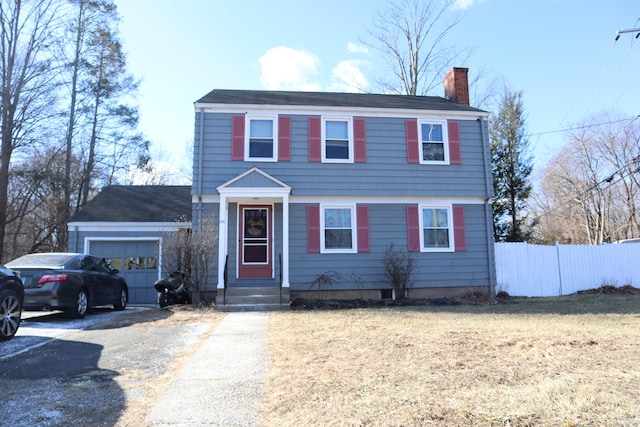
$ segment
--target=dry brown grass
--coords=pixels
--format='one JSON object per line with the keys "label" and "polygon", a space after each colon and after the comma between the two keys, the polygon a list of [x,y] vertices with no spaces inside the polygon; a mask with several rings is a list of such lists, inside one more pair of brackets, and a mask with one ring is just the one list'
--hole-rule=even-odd
{"label": "dry brown grass", "polygon": [[519,300],[504,306],[471,306],[295,312],[272,314],[269,323],[270,367],[264,393],[262,410],[264,426],[339,425],[378,426],[633,426],[640,425],[640,295],[579,295],[564,298]]}

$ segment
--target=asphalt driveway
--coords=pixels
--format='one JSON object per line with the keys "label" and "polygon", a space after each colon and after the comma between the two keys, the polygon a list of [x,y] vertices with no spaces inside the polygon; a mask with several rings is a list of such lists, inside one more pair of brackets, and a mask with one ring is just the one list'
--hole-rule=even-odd
{"label": "asphalt driveway", "polygon": [[[83,320],[70,320],[57,313],[32,315],[25,312],[25,319],[14,339],[0,344],[0,389],[4,390],[1,417],[3,425],[69,426],[86,425],[122,426],[127,425],[183,425],[184,418],[175,418],[176,411],[195,413],[189,407],[197,391],[189,390],[190,385],[199,385],[201,389],[210,379],[205,376],[194,382],[189,381],[213,365],[220,355],[210,356],[223,346],[210,341],[225,315],[214,311],[198,312],[189,309],[167,310],[143,308],[129,308],[123,312],[97,309]],[[181,396],[180,408],[170,409],[167,402],[178,402],[172,395]],[[157,402],[163,399],[162,406],[171,412],[154,411]],[[167,419],[166,414],[170,414],[173,418]]]}

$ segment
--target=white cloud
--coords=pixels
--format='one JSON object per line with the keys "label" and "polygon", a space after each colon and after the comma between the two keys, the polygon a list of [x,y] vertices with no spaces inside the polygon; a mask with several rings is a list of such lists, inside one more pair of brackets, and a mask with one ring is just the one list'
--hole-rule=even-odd
{"label": "white cloud", "polygon": [[[261,71],[260,79],[263,86],[268,90],[318,91],[327,90],[337,92],[363,92],[369,89],[369,82],[361,70],[368,62],[360,60],[343,60],[336,65],[331,72],[330,82],[328,85],[319,83],[318,73],[320,66],[320,59],[312,53],[283,46],[279,46],[268,50],[259,60]],[[347,47],[349,53],[368,53],[366,47],[350,42]]]}
{"label": "white cloud", "polygon": [[363,92],[367,90],[369,86],[369,82],[359,67],[364,64],[364,62],[355,60],[343,60],[332,71],[331,84],[329,88],[330,91],[339,92]]}
{"label": "white cloud", "polygon": [[260,80],[264,87],[269,90],[282,90],[319,91],[319,84],[313,81],[320,63],[319,59],[313,54],[305,51],[297,50],[283,46],[279,46],[268,50],[259,60],[261,68],[261,75]]}
{"label": "white cloud", "polygon": [[368,54],[369,52],[367,46],[350,42],[347,45],[347,51],[349,54],[358,53]]}
{"label": "white cloud", "polygon": [[481,3],[485,1],[486,0],[456,0],[455,3],[455,8],[463,10],[465,10],[471,7],[475,4]]}

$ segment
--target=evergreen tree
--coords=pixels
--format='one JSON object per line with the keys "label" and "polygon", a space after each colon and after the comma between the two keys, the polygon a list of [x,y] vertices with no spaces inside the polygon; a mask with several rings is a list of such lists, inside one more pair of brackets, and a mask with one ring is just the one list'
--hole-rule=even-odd
{"label": "evergreen tree", "polygon": [[529,142],[525,135],[525,121],[522,100],[522,92],[513,91],[505,87],[498,113],[492,117],[489,130],[491,149],[494,192],[493,212],[494,236],[496,241],[527,241],[531,234],[531,227],[524,212],[532,189],[530,178],[532,170],[532,157],[529,152]]}

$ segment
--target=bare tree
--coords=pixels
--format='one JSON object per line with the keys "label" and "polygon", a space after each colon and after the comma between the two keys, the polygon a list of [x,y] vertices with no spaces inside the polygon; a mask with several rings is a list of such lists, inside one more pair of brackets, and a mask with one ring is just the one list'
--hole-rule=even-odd
{"label": "bare tree", "polygon": [[[72,196],[72,163],[75,133],[82,109],[82,94],[80,90],[80,84],[86,76],[86,57],[88,53],[90,36],[104,23],[117,18],[116,7],[111,0],[68,0],[69,9],[66,14],[70,16],[67,31],[67,36],[61,41],[60,56],[67,59],[63,60],[66,72],[62,79],[69,93],[68,112],[65,140],[66,146],[66,153],[64,181],[63,203],[60,203],[61,214],[67,222],[73,213],[71,200]],[[66,245],[67,241],[66,228],[59,230],[58,238],[62,245]]]}
{"label": "bare tree", "polygon": [[445,73],[453,66],[465,61],[468,54],[462,49],[445,44],[446,37],[461,20],[461,16],[455,9],[455,0],[394,0],[388,4],[387,8],[378,13],[371,28],[367,31],[373,42],[364,41],[367,45],[381,52],[394,79],[384,78],[378,82],[384,92],[411,95],[426,95],[440,84]]}
{"label": "bare tree", "polygon": [[[117,165],[124,166],[120,161],[127,153],[138,152],[137,162],[148,162],[148,150],[149,142],[141,135],[137,133],[130,134],[125,130],[137,128],[138,121],[138,113],[136,108],[121,103],[122,99],[137,89],[138,84],[126,71],[126,57],[117,36],[117,30],[107,24],[95,30],[89,42],[91,54],[84,59],[88,77],[83,83],[83,88],[89,96],[88,109],[89,127],[88,150],[83,174],[84,180],[79,205],[84,206],[88,201],[96,166],[100,163],[105,164],[107,156],[113,159],[107,166],[112,168]],[[107,185],[113,178],[113,174],[107,174]]]}
{"label": "bare tree", "polygon": [[102,186],[117,182],[132,163],[143,168],[149,161],[149,141],[137,131],[138,113],[133,97],[137,84],[126,70],[126,60],[118,36],[118,14],[113,0],[12,0],[0,2],[0,115],[1,125],[0,172],[0,259],[21,250],[65,250],[67,243],[67,222]]}
{"label": "bare tree", "polygon": [[22,145],[28,144],[33,136],[30,132],[41,117],[47,114],[47,109],[51,104],[50,96],[55,86],[55,70],[51,46],[57,35],[57,13],[58,2],[51,0],[29,1],[16,0],[0,2],[0,54],[1,106],[0,195],[0,261],[4,257],[5,229],[7,224],[8,194],[10,167],[14,151]]}
{"label": "bare tree", "polygon": [[543,173],[539,190],[535,198],[540,221],[536,234],[537,239],[546,243],[560,242],[569,243],[597,244],[640,236],[638,221],[639,186],[638,177],[640,162],[640,124],[638,120],[610,112],[603,112],[582,121],[571,134],[569,144],[555,157],[551,160]]}
{"label": "bare tree", "polygon": [[9,203],[7,227],[7,239],[10,243],[5,249],[7,257],[12,258],[28,253],[42,251],[57,251],[66,249],[66,242],[63,247],[57,237],[60,233],[60,228],[67,228],[67,220],[60,214],[63,210],[59,207],[64,203],[63,190],[64,183],[65,155],[64,150],[51,147],[46,147],[41,150],[34,149],[31,155],[12,166],[9,194]]}
{"label": "bare tree", "polygon": [[216,224],[213,217],[204,217],[200,223],[195,225],[195,231],[190,226],[190,224],[185,217],[177,219],[179,226],[179,230],[163,233],[163,245],[162,268],[165,275],[177,271],[181,272],[184,276],[186,281],[191,285],[194,293],[193,304],[199,304],[206,301],[204,295],[209,281],[213,274],[214,260],[214,251],[218,236]]}

